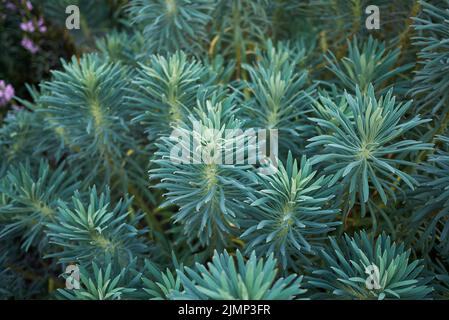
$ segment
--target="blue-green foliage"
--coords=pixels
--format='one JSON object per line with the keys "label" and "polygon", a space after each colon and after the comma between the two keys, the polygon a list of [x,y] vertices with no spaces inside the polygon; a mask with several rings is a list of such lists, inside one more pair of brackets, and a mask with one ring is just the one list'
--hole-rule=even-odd
{"label": "blue-green foliage", "polygon": [[[326,59],[329,64],[329,68],[339,80],[335,83],[354,94],[357,90],[358,86],[363,93],[368,90],[371,84],[377,92],[386,93],[390,87],[395,86],[398,91],[398,81],[391,83],[391,79],[412,68],[413,64],[396,67],[401,51],[398,47],[392,51],[387,51],[384,43],[381,43],[370,36],[366,42],[361,45],[355,37],[351,43],[348,39],[348,55],[339,61],[331,51]],[[385,84],[390,81],[389,85]]]}
{"label": "blue-green foliage", "polygon": [[310,162],[304,156],[299,165],[289,152],[285,167],[280,163],[277,173],[272,175],[259,175],[257,187],[257,191],[252,194],[250,198],[252,210],[248,210],[248,216],[241,222],[246,230],[240,237],[247,242],[247,249],[250,253],[254,248],[259,255],[267,255],[274,254],[282,263],[284,267],[290,266],[294,268],[300,260],[300,265],[308,261],[308,256],[315,254],[317,249],[321,245],[326,234],[334,229],[340,223],[337,216],[338,210],[334,208],[330,208],[328,204],[334,197],[335,187],[328,187],[329,179],[323,176],[316,178],[317,172],[313,170]]}
{"label": "blue-green foliage", "polygon": [[[41,7],[47,23],[51,23],[53,28],[64,28],[66,36],[78,46],[82,48],[87,47],[94,43],[96,37],[103,35],[105,31],[120,25],[120,19],[123,15],[123,1],[119,1],[99,0],[95,1],[85,0],[55,0],[51,1],[43,0],[32,0],[35,7]],[[65,28],[67,19],[66,8],[72,5],[76,5],[79,9],[80,13],[80,29],[69,29]]]}
{"label": "blue-green foliage", "polygon": [[141,57],[141,51],[144,44],[144,36],[139,32],[137,32],[131,36],[125,32],[114,31],[107,34],[102,38],[98,39],[96,42],[96,46],[101,53],[109,60],[116,63],[120,62],[132,66],[136,67]]}
{"label": "blue-green foliage", "polygon": [[216,0],[198,0],[194,1],[186,0],[132,0],[128,9],[132,17],[132,22],[143,26],[143,33],[149,45],[153,47],[152,49],[160,52],[164,52],[179,49],[187,49],[194,53],[200,51],[203,43],[207,40],[207,36],[206,27],[212,18],[211,14],[214,9],[217,2]]}
{"label": "blue-green foliage", "polygon": [[[26,110],[19,110],[9,113],[5,119],[4,124],[0,129],[0,148],[3,157],[0,169],[0,175],[2,166],[4,171],[10,165],[27,158],[33,163],[39,163],[39,159],[44,154],[51,154],[56,158],[60,157],[60,152],[61,146],[57,138],[52,135],[53,131],[48,128],[43,128],[41,124],[44,119],[40,114]],[[30,108],[34,106],[32,103],[29,103]],[[35,158],[30,156],[35,156]]]}
{"label": "blue-green foliage", "polygon": [[140,281],[140,274],[133,274],[132,268],[128,267],[125,267],[120,270],[115,270],[110,262],[105,267],[101,267],[93,261],[90,268],[81,267],[79,271],[79,289],[74,290],[69,288],[63,289],[58,289],[57,296],[59,299],[78,300],[113,300],[130,299],[135,298],[133,294],[137,289],[133,286],[137,286]]}
{"label": "blue-green foliage", "polygon": [[[403,181],[408,187],[413,189],[417,184],[413,177],[401,170],[401,166],[411,166],[415,164],[402,156],[405,154],[428,149],[433,146],[418,141],[404,138],[404,133],[427,121],[422,119],[417,115],[409,120],[401,120],[411,106],[411,102],[396,102],[391,90],[384,96],[376,97],[373,86],[370,86],[365,95],[357,88],[355,96],[345,93],[345,102],[348,106],[348,114],[343,112],[338,105],[327,97],[321,97],[320,101],[321,107],[327,114],[327,118],[312,118],[323,130],[323,134],[310,139],[309,147],[323,146],[323,150],[313,158],[312,163],[324,162],[327,166],[323,167],[326,173],[333,174],[332,182],[341,181],[347,198],[347,206],[349,210],[358,200],[362,207],[362,215],[365,211],[365,204],[370,201],[370,190],[374,189],[384,204],[395,199],[396,189],[402,189],[398,181]],[[401,156],[395,159],[395,155]]]}
{"label": "blue-green foliage", "polygon": [[308,73],[301,64],[306,58],[305,48],[291,48],[287,45],[280,44],[276,47],[269,40],[266,50],[258,50],[257,55],[260,59],[255,66],[247,65],[243,67],[249,72],[250,80],[247,86],[254,96],[248,103],[246,110],[247,116],[250,120],[248,125],[256,128],[279,129],[279,134],[284,138],[280,140],[282,149],[293,150],[298,148],[301,137],[311,127],[305,122],[306,114],[310,110],[311,98],[314,91],[313,86],[308,83]]}
{"label": "blue-green foliage", "polygon": [[449,98],[449,80],[448,76],[449,58],[449,43],[446,41],[449,30],[449,25],[447,22],[449,18],[449,12],[446,10],[449,5],[449,1],[443,0],[434,4],[424,1],[419,1],[423,7],[424,17],[419,17],[415,18],[415,29],[419,32],[415,40],[415,44],[420,48],[419,55],[421,68],[417,72],[412,90],[413,95],[419,99],[419,109],[426,109],[434,115],[439,111],[445,114],[449,111],[447,105]]}
{"label": "blue-green foliage", "polygon": [[55,220],[47,223],[49,242],[55,246],[56,250],[48,256],[57,258],[62,263],[68,263],[72,262],[83,263],[94,261],[102,262],[105,258],[112,258],[117,259],[119,265],[125,265],[137,256],[148,253],[148,245],[141,238],[147,231],[136,228],[141,217],[131,209],[131,199],[120,200],[115,206],[111,206],[110,192],[107,188],[100,196],[94,186],[87,199],[83,199],[80,193],[76,191],[72,199],[72,204],[60,203]]}
{"label": "blue-green foliage", "polygon": [[[66,33],[75,43],[96,44],[88,54],[82,48],[36,88],[28,87],[29,97],[14,98],[24,108],[0,113],[0,299],[42,298],[89,299],[447,299],[449,295],[449,161],[448,55],[449,1],[377,1],[381,11],[381,31],[365,29],[367,0],[281,0],[156,0],[104,1],[108,6],[78,0],[84,19],[81,30]],[[61,25],[58,14],[69,0],[57,0],[42,7],[49,27]],[[79,290],[64,286],[73,279],[68,272],[79,266],[81,281]],[[380,289],[371,287],[369,266],[378,267]],[[103,30],[101,26],[122,24],[117,30]],[[260,129],[267,135],[251,142]],[[273,151],[277,131],[279,153]],[[264,141],[269,153],[261,155]],[[265,170],[269,156],[272,170]]]}
{"label": "blue-green foliage", "polygon": [[21,248],[27,252],[32,245],[43,249],[47,244],[48,240],[44,232],[45,225],[55,220],[59,199],[68,200],[78,186],[76,172],[72,171],[70,176],[64,169],[63,165],[59,166],[56,170],[51,170],[49,165],[46,161],[42,160],[37,168],[33,168],[28,161],[15,167],[11,167],[4,177],[0,181],[0,192],[2,195],[0,202],[0,212],[2,225],[0,229],[0,239],[7,239],[13,237],[21,237]]}
{"label": "blue-green foliage", "polygon": [[256,255],[253,251],[248,261],[245,261],[242,254],[237,250],[236,257],[231,256],[225,251],[221,254],[215,252],[211,262],[206,265],[196,264],[194,269],[186,267],[178,272],[184,290],[179,292],[174,292],[172,296],[176,299],[215,300],[288,300],[296,298],[306,291],[300,287],[302,278],[292,274],[285,278],[276,279],[276,261],[272,255],[265,261],[264,259],[257,259]]}
{"label": "blue-green foliage", "polygon": [[86,184],[96,183],[101,186],[108,184],[113,190],[123,194],[138,187],[138,192],[144,194],[146,198],[152,200],[152,196],[146,189],[147,182],[144,178],[148,153],[146,146],[147,141],[138,126],[131,123],[133,113],[131,108],[125,108],[125,96],[130,84],[131,71],[129,67],[103,60],[96,54],[89,54],[84,56],[78,61],[74,57],[70,63],[64,63],[62,71],[54,71],[52,81],[45,82],[42,86],[44,92],[39,99],[41,105],[36,110],[38,114],[43,114],[46,127],[51,128],[66,150],[68,161],[74,166],[82,170]]}
{"label": "blue-green foliage", "polygon": [[444,259],[449,259],[449,191],[448,187],[449,183],[449,137],[439,137],[439,140],[442,144],[441,148],[434,154],[429,157],[428,163],[421,166],[421,187],[418,191],[415,196],[420,201],[421,205],[414,211],[413,221],[419,225],[424,225],[425,229],[420,236],[428,250],[434,246],[439,252]]}
{"label": "blue-green foliage", "polygon": [[[171,298],[173,292],[178,292],[182,290],[180,277],[175,272],[167,268],[164,273],[153,263],[149,260],[145,260],[144,271],[142,278],[143,290],[150,299],[155,300],[166,300]],[[176,262],[175,266],[179,268]]]}
{"label": "blue-green foliage", "polygon": [[[425,279],[422,272],[424,267],[422,261],[411,259],[410,250],[406,250],[403,244],[395,244],[388,235],[382,233],[376,240],[363,231],[351,237],[346,234],[340,242],[334,238],[330,238],[330,248],[321,252],[324,265],[312,271],[312,275],[308,282],[312,287],[325,289],[325,293],[316,293],[320,297],[333,297],[341,299],[380,299],[420,299],[429,298],[433,288],[427,284],[428,280]],[[378,277],[372,279],[372,287],[368,289],[367,281],[369,276],[376,277],[370,269],[373,265],[378,269]],[[377,289],[374,284],[378,285]]]}
{"label": "blue-green foliage", "polygon": [[[84,56],[79,63],[75,58],[69,63],[64,63],[64,71],[54,71],[52,81],[43,84],[43,88],[51,94],[41,96],[40,100],[44,106],[39,112],[45,113],[48,124],[60,135],[67,147],[74,151],[70,156],[71,161],[76,161],[78,166],[89,172],[88,176],[92,179],[99,175],[105,176],[106,182],[110,181],[112,175],[117,174],[121,167],[123,161],[127,160],[127,150],[137,150],[137,142],[129,125],[129,120],[131,119],[130,110],[122,108],[125,90],[129,86],[128,69],[119,65],[104,62],[95,54]],[[79,125],[82,120],[83,126]]]}
{"label": "blue-green foliage", "polygon": [[218,157],[223,156],[225,152],[235,154],[235,146],[228,148],[228,143],[238,140],[239,136],[234,139],[230,139],[226,137],[224,130],[237,130],[241,128],[241,122],[235,119],[236,107],[232,98],[228,98],[223,101],[207,100],[204,104],[200,103],[195,111],[198,118],[190,115],[190,123],[180,123],[179,127],[174,127],[174,135],[162,137],[154,163],[158,167],[150,170],[150,178],[160,180],[156,187],[167,190],[165,205],[175,204],[180,208],[173,218],[175,223],[181,223],[188,240],[198,239],[202,244],[212,244],[220,246],[228,241],[227,236],[236,235],[238,228],[238,217],[244,209],[245,191],[251,180],[244,170],[249,168],[244,165],[226,165],[223,158],[219,161],[224,164],[218,164]]}
{"label": "blue-green foliage", "polygon": [[138,71],[138,75],[133,81],[134,85],[130,90],[128,99],[133,108],[137,113],[134,121],[142,124],[153,140],[161,134],[166,134],[170,133],[172,125],[177,125],[179,122],[188,120],[189,111],[196,106],[196,99],[199,91],[202,90],[202,81],[207,75],[207,70],[200,62],[193,59],[189,59],[184,52],[178,52],[168,57],[157,55],[151,56],[150,61],[148,66],[142,64]]}

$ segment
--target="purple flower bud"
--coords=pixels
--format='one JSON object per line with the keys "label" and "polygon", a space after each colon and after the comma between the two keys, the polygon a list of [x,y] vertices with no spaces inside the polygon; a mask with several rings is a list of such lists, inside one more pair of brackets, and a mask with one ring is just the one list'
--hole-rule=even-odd
{"label": "purple flower bud", "polygon": [[21,23],[20,26],[21,30],[22,30],[26,32],[33,32],[35,31],[35,27],[33,21],[29,20],[31,21]]}
{"label": "purple flower bud", "polygon": [[39,51],[39,47],[30,39],[28,37],[24,37],[21,42],[21,45],[26,49],[33,54],[34,54]]}
{"label": "purple flower bud", "polygon": [[26,6],[29,11],[30,11],[34,8],[33,7],[30,1],[26,1]]}
{"label": "purple flower bud", "polygon": [[42,17],[40,17],[38,21],[38,26],[39,30],[41,33],[45,33],[47,31],[47,27],[45,25],[44,21]]}
{"label": "purple flower bud", "polygon": [[2,107],[6,105],[14,96],[15,92],[13,87],[9,84],[6,85],[4,81],[5,80],[0,80],[0,107]]}

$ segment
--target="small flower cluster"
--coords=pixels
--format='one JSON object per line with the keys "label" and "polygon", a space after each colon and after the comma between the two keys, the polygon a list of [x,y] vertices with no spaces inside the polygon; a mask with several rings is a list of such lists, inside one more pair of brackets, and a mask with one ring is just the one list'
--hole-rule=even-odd
{"label": "small flower cluster", "polygon": [[6,106],[9,101],[13,98],[15,93],[14,90],[13,86],[4,82],[4,80],[0,80],[0,107],[2,107]]}
{"label": "small flower cluster", "polygon": [[20,29],[25,33],[21,41],[21,46],[27,50],[32,54],[36,54],[39,50],[39,47],[32,38],[32,34],[36,32],[43,33],[47,32],[47,27],[42,17],[37,18],[32,14],[33,6],[31,2],[27,0],[21,0],[18,5],[6,0],[5,7],[12,11],[19,11],[23,21],[20,25]]}
{"label": "small flower cluster", "polygon": [[22,22],[20,25],[21,30],[27,32],[32,33],[36,31],[36,30],[42,33],[44,33],[47,31],[47,27],[45,26],[44,21],[42,17],[40,17],[37,22],[37,24],[32,20],[30,20],[26,22]]}
{"label": "small flower cluster", "polygon": [[33,54],[37,53],[39,51],[39,47],[32,41],[34,40],[32,40],[26,36],[24,36],[21,42],[22,47],[23,47]]}

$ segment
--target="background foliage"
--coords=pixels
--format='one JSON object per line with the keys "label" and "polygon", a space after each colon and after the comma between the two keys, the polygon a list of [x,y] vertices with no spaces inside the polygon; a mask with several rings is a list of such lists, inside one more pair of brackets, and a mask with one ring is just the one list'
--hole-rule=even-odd
{"label": "background foliage", "polygon": [[[444,299],[449,297],[449,77],[449,0],[408,1],[320,0],[164,0],[44,1],[0,0],[0,94],[0,190],[0,299]],[[251,164],[175,163],[169,157],[176,142],[169,136],[173,129],[191,133],[197,123],[203,135],[192,138],[204,148],[223,148],[228,141],[221,135],[205,135],[212,130],[263,128],[279,130],[279,170],[273,175],[262,174]],[[81,12],[81,30],[64,29],[67,4],[77,4]],[[381,30],[367,30],[365,9],[370,3],[380,6]],[[75,290],[65,287],[67,265],[80,266],[80,288]],[[374,264],[379,268],[379,288],[367,289],[367,267]]]}

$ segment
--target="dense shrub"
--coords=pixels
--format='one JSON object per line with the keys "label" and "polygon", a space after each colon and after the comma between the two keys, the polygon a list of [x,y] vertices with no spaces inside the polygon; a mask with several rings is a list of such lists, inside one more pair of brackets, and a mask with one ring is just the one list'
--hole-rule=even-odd
{"label": "dense shrub", "polygon": [[[0,130],[0,299],[56,298],[65,299],[436,299],[449,297],[449,133],[449,87],[448,68],[449,0],[415,1],[377,1],[381,14],[381,30],[368,30],[365,25],[367,1],[221,0],[42,1],[0,0],[0,113],[4,116]],[[81,30],[64,30],[67,4],[79,5],[82,19]],[[69,274],[79,269],[80,284]]]}

